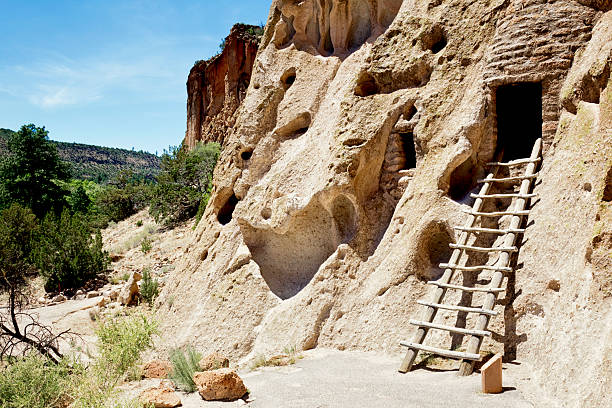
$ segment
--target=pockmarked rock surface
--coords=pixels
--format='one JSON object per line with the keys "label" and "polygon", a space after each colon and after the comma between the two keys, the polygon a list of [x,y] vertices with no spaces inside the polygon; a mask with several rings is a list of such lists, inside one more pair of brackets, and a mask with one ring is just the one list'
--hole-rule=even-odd
{"label": "pockmarked rock surface", "polygon": [[181,399],[175,391],[163,383],[162,385],[144,390],[139,398],[140,402],[146,406],[153,405],[154,408],[173,408],[181,406]]}
{"label": "pockmarked rock surface", "polygon": [[215,370],[221,368],[225,368],[229,367],[229,359],[217,353],[212,353],[200,359],[199,364],[200,370],[204,371]]}
{"label": "pockmarked rock surface", "polygon": [[[400,341],[411,339],[415,329],[407,322],[421,315],[415,300],[428,297],[427,281],[438,279],[457,235],[451,226],[463,224],[479,179],[486,175],[486,163],[499,158],[527,157],[537,136],[544,141],[543,162],[515,271],[503,282],[507,292],[501,295],[483,349],[533,367],[532,382],[544,385],[542,395],[568,407],[612,405],[612,325],[610,205],[612,192],[612,90],[610,79],[611,13],[604,2],[559,0],[503,0],[487,2],[400,0],[301,1],[277,0],[272,3],[247,90],[224,140],[224,148],[215,171],[211,200],[186,252],[167,281],[157,303],[164,333],[175,333],[163,349],[192,344],[204,352],[219,352],[244,364],[258,356],[275,356],[288,347],[304,350],[320,347],[398,352]],[[432,330],[427,342],[442,348],[462,348],[465,338]],[[473,317],[440,312],[437,323],[473,327]],[[449,302],[478,305],[482,300],[477,293],[470,299],[449,292]],[[452,283],[469,284],[488,278],[486,272],[477,277],[467,274]],[[496,260],[479,254],[464,260],[473,266]],[[501,199],[488,210],[507,208],[510,203]]]}
{"label": "pockmarked rock surface", "polygon": [[227,368],[220,369],[201,372],[196,372],[193,377],[194,382],[197,386],[198,392],[204,400],[211,401],[225,400],[230,401],[236,400],[244,396],[248,392],[242,380],[234,370]]}
{"label": "pockmarked rock surface", "polygon": [[153,360],[146,363],[142,366],[143,378],[152,378],[163,379],[167,378],[171,371],[172,367],[170,362],[165,360]]}

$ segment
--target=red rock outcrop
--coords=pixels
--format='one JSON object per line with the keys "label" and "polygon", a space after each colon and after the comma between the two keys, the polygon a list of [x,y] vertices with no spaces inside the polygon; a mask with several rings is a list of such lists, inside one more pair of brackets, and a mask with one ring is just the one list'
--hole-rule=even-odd
{"label": "red rock outcrop", "polygon": [[189,148],[193,148],[198,141],[223,143],[225,135],[234,124],[236,111],[244,97],[250,81],[253,65],[258,48],[260,27],[241,24],[235,24],[225,42],[225,46],[222,52],[206,61],[197,61],[191,70],[187,82],[187,128],[184,142]]}

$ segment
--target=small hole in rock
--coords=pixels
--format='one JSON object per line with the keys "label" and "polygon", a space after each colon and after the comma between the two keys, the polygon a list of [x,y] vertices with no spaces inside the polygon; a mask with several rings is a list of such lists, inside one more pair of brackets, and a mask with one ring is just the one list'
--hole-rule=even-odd
{"label": "small hole in rock", "polygon": [[262,209],[261,214],[262,218],[263,218],[266,220],[270,219],[272,214],[272,213],[271,209],[266,207],[267,208]]}
{"label": "small hole in rock", "polygon": [[462,201],[466,196],[477,184],[477,168],[473,157],[469,157],[451,173],[450,180],[449,194],[450,198],[456,201]]}
{"label": "small hole in rock", "polygon": [[443,36],[441,39],[432,45],[431,50],[434,54],[436,54],[443,50],[446,46],[447,45],[447,41]]}
{"label": "small hole in rock", "polygon": [[223,225],[228,224],[232,220],[233,212],[236,206],[239,201],[235,194],[232,194],[218,212],[217,217],[218,221]]}
{"label": "small hole in rock", "polygon": [[295,68],[291,68],[285,72],[281,77],[281,81],[285,90],[289,89],[294,83],[296,79],[296,72]]}
{"label": "small hole in rock", "polygon": [[414,141],[413,133],[401,133],[400,136],[403,150],[405,159],[405,163],[403,167],[404,170],[416,168],[416,151]]}
{"label": "small hole in rock", "polygon": [[610,167],[607,173],[603,195],[602,200],[608,202],[612,201],[612,167]]}
{"label": "small hole in rock", "polygon": [[358,96],[363,97],[370,96],[376,94],[380,92],[379,87],[376,82],[374,78],[369,73],[365,72],[359,76],[357,83],[354,93]]}
{"label": "small hole in rock", "polygon": [[246,161],[250,160],[250,159],[252,156],[252,150],[248,149],[250,150],[243,151],[241,154],[241,158]]}

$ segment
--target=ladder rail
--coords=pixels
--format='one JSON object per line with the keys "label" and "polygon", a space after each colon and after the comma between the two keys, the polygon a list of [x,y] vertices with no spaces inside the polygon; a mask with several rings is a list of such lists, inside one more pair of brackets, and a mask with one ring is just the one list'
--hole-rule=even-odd
{"label": "ladder rail", "polygon": [[[538,163],[541,156],[542,146],[542,139],[540,138],[535,143],[524,175],[533,177],[525,177],[521,183],[520,194],[524,195],[528,194],[535,176]],[[482,337],[473,336],[468,340],[467,353],[478,353],[483,340]],[[493,309],[497,299],[497,292],[486,293],[483,303],[483,309]],[[475,330],[486,330],[490,319],[490,315],[482,314],[477,319]],[[473,362],[464,360],[460,365],[459,374],[464,376],[469,375],[473,372]],[[497,271],[492,275],[490,286],[496,288],[501,286],[504,276],[501,271]],[[515,245],[517,238],[519,234],[509,232],[504,238],[503,246],[509,247]],[[510,262],[511,256],[511,252],[502,252],[498,260],[497,264],[503,266],[508,266]],[[516,215],[511,218],[509,229],[518,229],[523,221],[523,217]],[[516,202],[515,207],[518,210],[523,210],[529,199],[519,197]]]}
{"label": "ladder rail", "polygon": [[[408,372],[414,363],[419,350],[413,348],[409,348],[402,362],[398,371],[404,373]],[[413,343],[417,344],[421,344],[425,338],[428,331],[427,327],[419,327],[415,333]],[[482,195],[486,195],[489,191],[492,185],[489,180],[493,179],[496,174],[496,170],[487,176],[484,183],[479,192]],[[428,322],[433,322],[438,309],[431,307],[427,307],[421,320]],[[431,299],[434,304],[440,302],[446,293],[447,288],[443,287],[437,287]],[[439,280],[440,283],[450,283],[455,271],[447,268]],[[462,250],[456,248],[453,252],[449,261],[450,264],[458,264]],[[466,245],[470,231],[463,231],[458,240],[458,244]],[[474,211],[481,211],[484,201],[482,198],[477,198],[472,207]],[[465,224],[466,228],[474,227],[477,217],[470,215]]]}

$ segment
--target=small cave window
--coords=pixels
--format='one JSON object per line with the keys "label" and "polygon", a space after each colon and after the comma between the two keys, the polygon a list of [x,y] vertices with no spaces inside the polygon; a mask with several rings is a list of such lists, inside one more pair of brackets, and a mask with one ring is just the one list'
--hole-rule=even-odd
{"label": "small cave window", "polygon": [[379,87],[372,75],[364,71],[359,77],[357,81],[357,84],[354,91],[355,95],[362,97],[370,96],[379,93],[380,91]]}
{"label": "small cave window", "polygon": [[530,83],[516,83],[497,87],[496,94],[497,136],[497,156],[501,155],[503,161],[509,161],[529,157],[532,151],[535,141],[542,136],[542,84],[538,82]]}
{"label": "small cave window", "polygon": [[244,150],[240,155],[241,159],[245,161],[247,161],[251,159],[253,152],[253,150],[251,149],[246,149],[248,150]]}
{"label": "small cave window", "polygon": [[403,168],[404,170],[416,168],[416,152],[413,133],[401,133],[400,138],[404,155],[405,161]]}
{"label": "small cave window", "polygon": [[232,194],[218,212],[217,217],[218,221],[223,225],[228,224],[232,219],[233,213],[235,208],[239,201],[235,194]]}
{"label": "small cave window", "polygon": [[477,184],[477,179],[478,173],[475,159],[472,156],[467,159],[452,172],[450,178],[449,197],[455,201],[462,201],[467,195]]}
{"label": "small cave window", "polygon": [[296,79],[296,72],[295,68],[291,68],[285,72],[282,76],[281,79],[281,83],[282,83],[285,90],[289,89],[294,83]]}
{"label": "small cave window", "polygon": [[608,170],[605,182],[604,190],[602,200],[608,202],[612,201],[612,168],[611,166]]}
{"label": "small cave window", "polygon": [[422,41],[422,45],[424,50],[431,50],[433,54],[436,54],[443,50],[447,45],[447,39],[443,29],[440,25],[435,25],[430,31],[423,36]]}
{"label": "small cave window", "polygon": [[419,248],[418,255],[422,261],[420,264],[425,268],[417,272],[417,277],[423,280],[436,280],[440,278],[444,272],[444,269],[440,268],[439,265],[448,261],[452,253],[452,250],[449,245],[453,240],[449,227],[445,222],[439,221],[433,221],[424,229],[420,235],[421,244]]}

